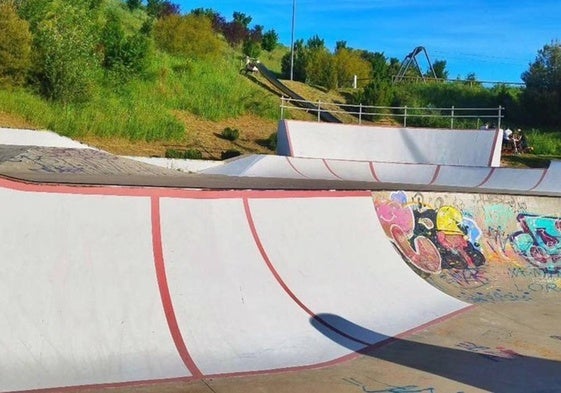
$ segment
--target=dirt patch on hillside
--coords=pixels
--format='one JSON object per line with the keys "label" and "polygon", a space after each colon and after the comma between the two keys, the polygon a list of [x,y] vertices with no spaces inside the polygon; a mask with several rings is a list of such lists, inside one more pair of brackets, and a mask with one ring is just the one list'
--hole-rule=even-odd
{"label": "dirt patch on hillside", "polygon": [[37,129],[34,125],[20,116],[13,114],[0,111],[0,126],[6,128],[29,129]]}
{"label": "dirt patch on hillside", "polygon": [[[187,131],[187,140],[186,145],[167,146],[170,148],[193,148],[201,150],[206,158],[216,159],[220,159],[222,152],[231,149],[236,150],[243,154],[270,154],[273,152],[266,145],[266,141],[269,136],[277,131],[278,121],[276,120],[264,119],[254,115],[246,115],[233,119],[228,119],[217,121],[213,121],[205,120],[190,113],[186,112],[175,112],[176,117],[184,123]],[[221,137],[221,132],[227,127],[239,130],[239,138],[234,141],[229,141]]]}
{"label": "dirt patch on hillside", "polygon": [[[79,141],[114,154],[142,156],[164,157],[167,150],[171,149],[176,150],[197,149],[201,151],[204,159],[221,159],[222,152],[229,150],[236,150],[243,154],[269,154],[273,153],[266,145],[267,138],[277,130],[278,121],[265,119],[252,115],[245,115],[238,118],[215,121],[205,120],[190,113],[177,111],[175,116],[184,123],[186,131],[185,141],[173,143],[158,141],[149,142],[141,141],[130,141],[125,139],[89,137],[81,138]],[[239,138],[233,142],[220,137],[225,127],[239,129]]]}

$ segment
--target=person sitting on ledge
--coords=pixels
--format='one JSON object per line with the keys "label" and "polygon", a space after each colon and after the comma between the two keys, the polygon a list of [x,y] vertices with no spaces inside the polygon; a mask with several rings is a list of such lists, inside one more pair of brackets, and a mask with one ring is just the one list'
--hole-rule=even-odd
{"label": "person sitting on ledge", "polygon": [[513,131],[509,128],[508,127],[504,130],[503,135],[503,139],[502,146],[504,150],[510,150],[514,148],[513,139],[512,140]]}

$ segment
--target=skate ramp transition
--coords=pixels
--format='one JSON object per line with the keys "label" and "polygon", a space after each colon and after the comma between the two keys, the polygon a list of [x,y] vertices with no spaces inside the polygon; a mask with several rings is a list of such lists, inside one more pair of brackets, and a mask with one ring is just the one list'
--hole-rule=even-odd
{"label": "skate ramp transition", "polygon": [[[264,188],[270,177],[214,175],[220,182],[205,182],[205,175],[191,175],[155,167],[135,185],[145,166],[99,152],[50,147],[50,141],[43,149],[22,145],[0,149],[0,173],[12,178],[0,177],[0,200],[3,211],[1,254],[0,386],[0,392],[83,390],[175,381],[187,382],[308,370],[346,363],[368,350],[441,323],[482,305],[555,305],[561,291],[561,226],[559,164],[554,162],[546,169],[466,168],[437,164],[421,165],[281,157],[282,165],[263,159],[266,170],[292,171],[293,177],[278,174],[276,179],[297,185],[289,190]],[[80,178],[91,179],[98,172],[111,179],[123,173],[128,185],[79,182]],[[316,182],[326,173],[338,173],[319,190]],[[258,156],[237,160],[241,168],[253,168],[243,161],[262,162]],[[460,343],[471,352],[489,350],[464,341]],[[458,372],[447,377],[464,383],[467,377]],[[482,388],[489,386],[474,379],[469,383]],[[422,182],[402,172],[416,172]]]}
{"label": "skate ramp transition", "polygon": [[0,197],[3,214],[2,270],[0,340],[0,392],[59,389],[65,387],[116,387],[139,382],[184,381],[300,370],[326,366],[352,359],[360,351],[449,317],[473,304],[493,302],[546,302],[561,291],[559,280],[561,225],[558,197],[416,191],[414,186],[402,191],[304,191],[196,190],[173,188],[36,184],[0,179]]}
{"label": "skate ramp transition", "polygon": [[369,187],[379,187],[383,184],[407,184],[425,188],[467,189],[483,192],[495,191],[503,193],[520,193],[538,195],[559,195],[559,179],[561,179],[561,161],[552,161],[547,168],[484,167],[426,164],[416,164],[385,162],[308,158],[268,155],[248,155],[228,160],[222,165],[201,170],[200,173],[235,177],[272,178],[278,178],[299,180],[317,180],[371,183]]}
{"label": "skate ramp transition", "polygon": [[340,124],[287,120],[279,121],[277,136],[277,154],[294,157],[387,162],[399,163],[474,166],[500,166],[502,130],[460,130],[425,128],[404,128]]}

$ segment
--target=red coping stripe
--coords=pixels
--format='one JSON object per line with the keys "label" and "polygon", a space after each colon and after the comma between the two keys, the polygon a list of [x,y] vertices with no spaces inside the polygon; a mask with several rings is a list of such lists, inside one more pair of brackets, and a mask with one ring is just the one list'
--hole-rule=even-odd
{"label": "red coping stripe", "polygon": [[203,375],[190,355],[185,342],[180,331],[175,313],[167,280],[163,255],[163,251],[161,234],[160,213],[160,200],[156,197],[151,197],[151,204],[152,233],[153,245],[153,250],[158,284],[163,307],[170,331],[172,337],[179,354],[183,362],[194,378],[200,379]]}
{"label": "red coping stripe", "polygon": [[252,216],[248,198],[243,197],[244,208],[249,226],[255,242],[264,261],[278,283],[294,302],[301,308],[311,317],[319,323],[340,335],[346,338],[363,345],[368,346],[373,344],[354,337],[342,331],[323,320],[310,310],[293,292],[284,281],[273,265],[260,239],[256,229],[255,223]]}

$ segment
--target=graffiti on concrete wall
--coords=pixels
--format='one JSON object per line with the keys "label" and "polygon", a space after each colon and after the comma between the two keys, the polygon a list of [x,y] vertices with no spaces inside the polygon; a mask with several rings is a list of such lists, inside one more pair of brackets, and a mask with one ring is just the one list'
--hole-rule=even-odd
{"label": "graffiti on concrete wall", "polygon": [[374,193],[374,203],[381,226],[395,248],[413,269],[430,283],[445,292],[470,303],[513,301],[527,301],[537,298],[555,296],[561,292],[561,217],[558,199],[503,195],[436,193],[426,192],[418,193],[398,191]]}
{"label": "graffiti on concrete wall", "polygon": [[520,230],[510,234],[509,239],[510,243],[515,251],[531,264],[541,269],[546,272],[557,272],[561,267],[561,217],[542,216],[525,213],[519,213],[516,219],[519,225]]}
{"label": "graffiti on concrete wall", "polygon": [[390,199],[375,199],[376,210],[383,228],[386,234],[404,258],[415,267],[426,273],[435,274],[447,269],[460,270],[471,270],[475,271],[486,262],[479,243],[482,233],[475,220],[456,206],[449,204],[444,204],[440,199],[436,205],[432,206],[424,202],[422,194],[416,193],[410,201],[403,191],[391,193]]}

